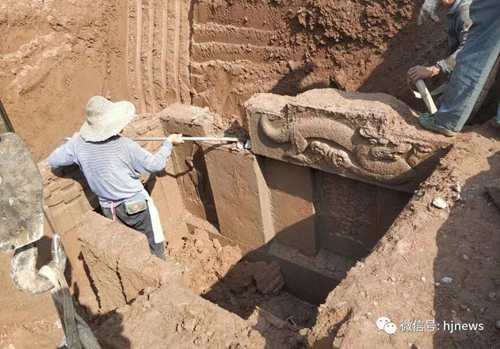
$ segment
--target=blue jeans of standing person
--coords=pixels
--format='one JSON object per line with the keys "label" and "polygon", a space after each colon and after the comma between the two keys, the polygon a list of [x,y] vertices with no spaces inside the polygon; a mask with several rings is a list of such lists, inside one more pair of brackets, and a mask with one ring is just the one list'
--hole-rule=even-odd
{"label": "blue jeans of standing person", "polygon": [[491,70],[500,53],[500,0],[473,0],[470,9],[470,14],[473,24],[470,29],[464,49],[457,56],[457,64],[445,89],[442,98],[440,107],[435,114],[435,118],[440,124],[449,129],[457,132],[461,130],[468,119],[481,92]]}

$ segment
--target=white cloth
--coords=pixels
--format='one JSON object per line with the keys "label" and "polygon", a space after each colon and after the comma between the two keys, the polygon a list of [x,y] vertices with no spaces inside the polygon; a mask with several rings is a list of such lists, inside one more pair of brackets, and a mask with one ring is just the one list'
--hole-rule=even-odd
{"label": "white cloth", "polygon": [[425,0],[425,1],[420,11],[417,22],[420,26],[425,20],[430,19],[436,23],[440,22],[439,21],[439,18],[436,13],[439,4],[439,0]]}
{"label": "white cloth", "polygon": [[148,204],[153,230],[155,243],[160,243],[164,241],[165,239],[162,227],[159,213],[155,205],[153,200],[145,189],[144,190],[143,188],[142,193],[145,197]]}

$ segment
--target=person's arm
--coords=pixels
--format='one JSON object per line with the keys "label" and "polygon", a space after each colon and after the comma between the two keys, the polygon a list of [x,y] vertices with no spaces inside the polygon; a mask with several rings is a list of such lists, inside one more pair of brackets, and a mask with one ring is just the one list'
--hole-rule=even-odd
{"label": "person's arm", "polygon": [[183,142],[180,138],[182,135],[173,134],[175,135],[170,135],[157,152],[153,154],[144,149],[134,142],[130,143],[132,159],[133,164],[132,165],[135,170],[141,173],[154,173],[162,171],[166,166],[168,159],[170,156],[174,145],[179,144]]}
{"label": "person's arm", "polygon": [[76,158],[74,152],[74,147],[75,139],[71,139],[65,144],[59,147],[52,152],[49,157],[48,162],[53,168],[57,168],[63,166],[68,166],[76,163]]}

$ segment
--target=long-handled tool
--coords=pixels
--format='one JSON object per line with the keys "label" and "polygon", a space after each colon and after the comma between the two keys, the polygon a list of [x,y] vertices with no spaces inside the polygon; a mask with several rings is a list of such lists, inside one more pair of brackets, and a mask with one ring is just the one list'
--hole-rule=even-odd
{"label": "long-handled tool", "polygon": [[407,82],[410,89],[413,93],[416,98],[423,99],[430,113],[433,114],[437,112],[437,109],[433,100],[432,95],[440,93],[439,88],[431,92],[430,93],[424,81],[420,79],[415,82],[415,84],[417,88],[420,93],[419,93],[415,91],[411,88],[411,82],[409,78],[408,78]]}
{"label": "long-handled tool", "polygon": [[427,88],[427,87],[423,80],[417,80],[415,84],[420,93],[421,97],[422,98],[431,114],[437,113],[437,109],[433,100],[431,94]]}
{"label": "long-handled tool", "polygon": [[[243,143],[247,142],[247,139],[242,139],[234,137],[180,137],[184,141],[190,141],[213,142],[243,142]],[[167,137],[132,137],[131,140],[136,141],[163,141],[167,140]],[[71,137],[65,137],[60,140],[68,141],[72,139]]]}

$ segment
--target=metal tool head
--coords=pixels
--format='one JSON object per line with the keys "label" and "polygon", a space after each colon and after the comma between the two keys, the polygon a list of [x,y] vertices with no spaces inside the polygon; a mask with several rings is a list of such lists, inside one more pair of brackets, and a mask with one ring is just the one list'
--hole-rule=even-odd
{"label": "metal tool head", "polygon": [[42,179],[36,163],[32,154],[16,133],[5,133],[0,135],[0,252],[7,252],[29,244],[40,239],[43,234],[43,210]]}

